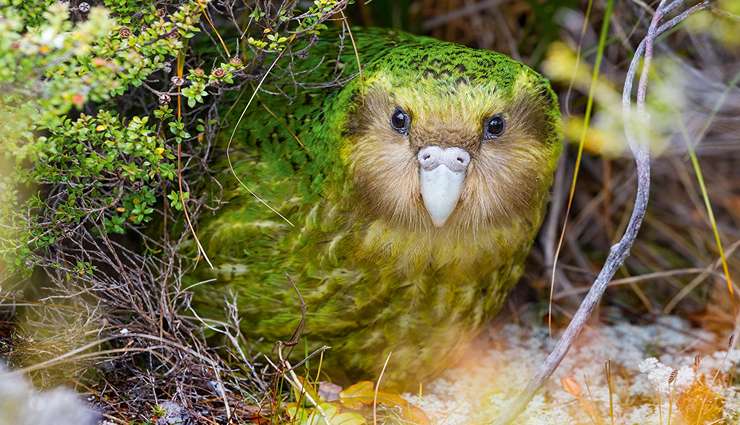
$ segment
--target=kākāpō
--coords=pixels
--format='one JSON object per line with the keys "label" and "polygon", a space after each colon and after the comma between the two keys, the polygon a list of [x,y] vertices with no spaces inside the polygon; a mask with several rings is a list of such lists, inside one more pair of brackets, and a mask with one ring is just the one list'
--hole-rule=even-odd
{"label": "k\u0101k\u0101p\u014d", "polygon": [[560,116],[556,97],[547,80],[526,66],[502,54],[387,30],[355,30],[356,53],[346,36],[343,50],[333,36],[279,62],[230,138],[244,101],[237,102],[219,148],[229,147],[230,166],[224,152],[214,166],[226,204],[199,222],[197,234],[215,268],[202,264],[190,278],[206,282],[195,286],[194,306],[207,316],[223,316],[224,299],[236,300],[242,333],[259,349],[269,352],[274,341],[289,339],[304,317],[298,359],[317,346],[329,345],[322,368],[334,380],[375,378],[392,351],[383,382],[396,387],[412,387],[443,370],[501,307],[506,296],[523,272],[523,264],[542,220],[561,145]]}

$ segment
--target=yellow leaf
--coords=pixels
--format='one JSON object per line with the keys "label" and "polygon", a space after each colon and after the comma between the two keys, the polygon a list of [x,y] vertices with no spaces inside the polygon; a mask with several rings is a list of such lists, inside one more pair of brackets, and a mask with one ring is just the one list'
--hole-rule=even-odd
{"label": "yellow leaf", "polygon": [[408,405],[407,407],[402,409],[402,415],[405,420],[410,423],[417,425],[430,425],[431,423],[429,419],[424,412],[420,409],[414,406]]}
{"label": "yellow leaf", "polygon": [[340,392],[340,400],[343,405],[351,409],[358,409],[366,405],[372,404],[374,399],[374,384],[369,381],[361,381]]}
{"label": "yellow leaf", "polygon": [[[375,391],[373,382],[367,381],[361,381],[340,392],[340,401],[343,406],[347,408],[356,410],[373,405],[375,398]],[[377,403],[391,407],[400,407],[403,418],[411,423],[421,425],[425,425],[430,423],[423,411],[411,405],[398,394],[385,391],[378,391],[377,398]]]}
{"label": "yellow leaf", "polygon": [[101,132],[107,129],[106,125],[100,124],[96,127],[96,131],[99,132]]}
{"label": "yellow leaf", "polygon": [[[624,152],[626,145],[615,135],[592,126],[587,129],[584,144],[584,150],[595,155],[603,155],[607,157],[616,157]],[[567,138],[577,144],[580,139],[583,130],[584,122],[582,117],[574,116],[565,121],[564,132]]]}
{"label": "yellow leaf", "polygon": [[330,421],[332,425],[365,425],[368,423],[363,416],[358,413],[350,412],[346,412],[337,415]]}

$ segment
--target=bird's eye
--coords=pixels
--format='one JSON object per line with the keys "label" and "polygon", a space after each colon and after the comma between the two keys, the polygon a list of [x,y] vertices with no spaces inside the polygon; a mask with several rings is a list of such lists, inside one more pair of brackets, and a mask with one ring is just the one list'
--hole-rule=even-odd
{"label": "bird's eye", "polygon": [[409,131],[411,119],[409,115],[405,111],[398,106],[392,113],[390,122],[393,129],[397,132],[403,135],[407,135]]}
{"label": "bird's eye", "polygon": [[505,122],[504,117],[500,114],[496,114],[485,121],[484,126],[484,132],[483,136],[484,140],[489,140],[493,139],[502,135],[505,129]]}

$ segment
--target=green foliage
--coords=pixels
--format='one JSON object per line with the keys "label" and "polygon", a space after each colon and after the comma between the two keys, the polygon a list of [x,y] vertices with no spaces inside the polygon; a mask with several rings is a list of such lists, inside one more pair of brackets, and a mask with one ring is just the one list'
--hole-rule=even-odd
{"label": "green foliage", "polygon": [[[353,3],[353,1],[331,0],[314,0],[313,4],[305,11],[301,11],[293,7],[282,7],[278,9],[276,16],[276,26],[264,28],[260,34],[247,39],[249,46],[260,52],[281,52],[296,39],[296,34],[315,35],[328,27],[323,23],[329,15],[330,16],[341,10],[347,4]],[[266,18],[267,12],[259,8],[255,8],[248,17],[257,20]]]}
{"label": "green foliage", "polygon": [[45,13],[45,25],[25,31],[20,15],[12,9],[5,10],[0,18],[0,83],[5,88],[3,98],[0,102],[0,110],[4,118],[0,130],[11,145],[4,145],[21,159],[32,153],[33,129],[53,126],[55,118],[67,113],[73,106],[82,106],[87,95],[97,96],[112,89],[110,81],[114,71],[106,66],[92,73],[87,64],[93,41],[106,36],[114,24],[105,11],[97,8],[90,13],[90,20],[76,27],[74,31],[63,7],[56,4]]}
{"label": "green foliage", "polygon": [[[4,88],[0,105],[0,227],[0,261],[17,266],[34,264],[35,255],[72,237],[84,226],[95,234],[123,233],[129,228],[152,222],[160,206],[176,216],[192,201],[187,179],[181,190],[178,172],[186,174],[192,162],[176,161],[178,153],[206,162],[199,154],[206,130],[213,136],[217,123],[201,116],[225,90],[245,79],[259,77],[266,52],[284,49],[306,35],[315,36],[329,16],[344,8],[347,0],[317,0],[303,8],[282,5],[278,9],[254,7],[248,34],[266,42],[264,48],[246,42],[244,56],[215,56],[230,50],[209,15],[208,0],[183,0],[169,6],[140,0],[104,0],[101,7],[90,7],[91,2],[69,2],[0,0],[0,87]],[[199,43],[190,41],[201,32],[201,19],[208,20],[213,39],[221,40],[217,51],[212,44],[198,52]],[[204,62],[212,64],[207,71],[202,68]]]}
{"label": "green foliage", "polygon": [[37,0],[33,1],[21,0],[0,0],[0,7],[7,8],[11,8],[17,13],[19,17],[22,17],[22,21],[30,26],[38,26],[44,19],[44,14],[51,5],[52,5],[58,2],[55,0]]}
{"label": "green foliage", "polygon": [[[101,226],[104,232],[123,233],[127,224],[140,225],[151,220],[158,197],[176,176],[173,150],[168,143],[179,143],[190,136],[182,122],[177,122],[166,103],[151,117],[144,115],[118,116],[114,98],[141,84],[153,73],[162,69],[186,47],[186,41],[198,32],[197,25],[202,9],[198,2],[188,2],[166,17],[146,2],[121,0],[105,2],[113,11],[124,15],[119,19],[101,7],[88,10],[84,21],[73,25],[68,7],[58,2],[43,10],[26,6],[4,8],[0,15],[0,81],[4,94],[0,102],[0,133],[4,137],[0,141],[0,224],[0,258],[17,266],[22,265],[30,253],[54,244],[67,228],[89,221]],[[131,27],[133,9],[146,11],[139,20],[138,30]],[[92,102],[98,103],[97,111],[71,116]],[[234,66],[229,64],[220,80],[231,81]]]}
{"label": "green foliage", "polygon": [[230,84],[234,83],[234,73],[244,68],[240,60],[236,58],[228,63],[222,63],[218,66],[213,68],[211,72],[207,74],[200,68],[190,69],[187,79],[188,86],[182,89],[182,94],[187,100],[188,107],[194,107],[199,103],[203,103],[204,99],[208,94],[206,89],[223,83]]}
{"label": "green foliage", "polygon": [[[104,208],[104,222],[108,231],[123,233],[123,224],[127,221],[138,225],[150,220],[156,200],[155,188],[175,179],[176,167],[172,162],[174,155],[166,146],[162,138],[156,136],[148,118],[135,116],[124,125],[116,114],[106,111],[101,111],[94,117],[83,114],[75,121],[66,119],[46,137],[40,137],[37,142],[46,155],[38,160],[33,170],[34,182],[49,185],[60,184],[68,188],[62,204],[58,205],[55,220],[72,223],[80,222],[92,209],[97,210]],[[128,190],[128,183],[141,186],[139,190]]]}

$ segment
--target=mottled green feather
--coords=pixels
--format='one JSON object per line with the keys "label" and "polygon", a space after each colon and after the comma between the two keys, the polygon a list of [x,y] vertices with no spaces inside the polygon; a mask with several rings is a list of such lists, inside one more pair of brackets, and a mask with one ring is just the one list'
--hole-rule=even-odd
{"label": "mottled green feather", "polygon": [[[560,149],[559,115],[556,100],[546,80],[527,67],[503,55],[386,30],[356,30],[354,35],[363,71],[358,75],[356,57],[347,37],[343,51],[330,36],[312,47],[305,59],[282,60],[238,126],[230,150],[233,171],[252,190],[295,225],[289,224],[239,186],[222,153],[214,166],[227,204],[198,223],[198,235],[216,270],[202,263],[190,280],[216,280],[196,286],[194,304],[206,317],[223,317],[223,299],[236,295],[243,332],[258,349],[269,352],[275,340],[288,340],[301,320],[301,296],[307,306],[301,347],[332,346],[325,358],[324,371],[335,379],[373,377],[378,373],[388,352],[393,352],[386,378],[392,384],[409,387],[439,372],[500,308],[508,291],[521,275],[523,263],[541,221],[552,174]],[[381,80],[391,87],[410,87],[423,95],[426,83],[430,91],[446,90],[454,94],[457,87],[494,83],[497,97],[512,102],[523,89],[546,100],[540,124],[542,144],[531,156],[541,162],[541,175],[534,176],[525,213],[502,217],[496,223],[469,230],[403,226],[387,221],[364,206],[367,196],[354,185],[352,153],[358,140],[352,135],[358,105],[370,86]],[[229,118],[231,127],[223,131],[219,148],[224,151],[248,93],[244,94]],[[326,89],[326,81],[340,82]]]}

